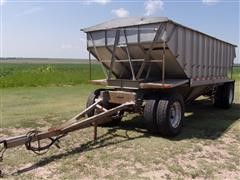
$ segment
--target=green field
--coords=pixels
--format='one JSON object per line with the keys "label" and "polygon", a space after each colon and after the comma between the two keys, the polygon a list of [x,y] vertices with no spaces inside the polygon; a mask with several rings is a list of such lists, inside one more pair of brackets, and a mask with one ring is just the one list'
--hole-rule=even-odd
{"label": "green field", "polygon": [[[2,63],[0,69],[0,88],[17,87],[25,87],[48,86],[57,86],[70,85],[85,84],[89,82],[90,76],[90,70],[88,64],[66,64],[62,63],[56,64],[40,64],[18,63]],[[105,78],[101,68],[100,64],[92,64],[91,69],[92,69],[91,78],[94,79],[98,79]],[[232,77],[237,80],[240,79],[240,67],[234,67]]]}
{"label": "green field", "polygon": [[240,66],[237,66],[233,67],[233,69],[232,78],[236,80],[240,80]]}
{"label": "green field", "polygon": [[[186,108],[184,129],[180,135],[174,138],[166,138],[152,135],[147,132],[141,115],[132,114],[125,117],[119,126],[108,128],[98,128],[98,142],[93,142],[93,127],[71,133],[60,142],[61,149],[54,147],[50,149],[48,153],[41,156],[37,156],[26,150],[24,146],[7,150],[0,168],[3,172],[3,177],[10,179],[190,179],[194,178],[203,179],[236,179],[240,177],[240,105],[240,81],[236,81],[235,96],[235,101],[232,108],[228,110],[223,110],[215,107],[207,100],[198,100]],[[74,64],[54,64],[50,65],[38,64],[18,64],[4,64],[5,73],[1,73],[1,81],[2,85],[0,89],[1,96],[0,137],[23,134],[32,129],[45,130],[52,126],[67,120],[80,111],[84,109],[89,92],[98,87],[88,84],[88,65]],[[97,79],[102,77],[100,65],[93,65],[96,70],[94,75]],[[239,77],[237,68],[233,77]],[[40,77],[45,77],[44,81]],[[71,77],[75,80],[70,81]]]}
{"label": "green field", "polygon": [[[15,87],[20,87],[25,86],[25,87],[48,86],[56,86],[69,85],[84,84],[88,83],[90,78],[89,73],[89,64],[20,64],[6,63],[2,63],[0,69],[0,88]],[[92,64],[92,78],[100,78],[100,79],[104,77],[102,70],[99,64]]]}

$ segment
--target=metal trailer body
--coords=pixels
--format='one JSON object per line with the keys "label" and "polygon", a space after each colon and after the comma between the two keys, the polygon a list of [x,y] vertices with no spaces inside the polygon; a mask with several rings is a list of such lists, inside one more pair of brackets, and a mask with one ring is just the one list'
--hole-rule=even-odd
{"label": "metal trailer body", "polygon": [[[89,53],[93,55],[101,63],[107,79],[101,80],[94,80],[93,83],[106,85],[109,88],[103,89],[98,89],[89,95],[86,109],[62,125],[55,127],[43,132],[36,131],[31,131],[25,135],[1,139],[0,161],[6,149],[25,144],[26,148],[38,154],[54,145],[64,136],[73,131],[87,127],[94,126],[94,139],[96,139],[97,126],[109,122],[120,122],[124,112],[135,112],[143,114],[147,127],[151,132],[170,136],[174,136],[180,133],[183,124],[184,112],[184,104],[193,100],[199,96],[204,94],[213,97],[215,106],[225,108],[229,108],[233,102],[234,90],[234,81],[229,78],[235,56],[235,45],[226,42],[179,24],[166,18],[124,18],[114,20],[95,26],[89,28],[83,29],[87,34],[87,46]],[[49,139],[49,144],[44,145],[40,142],[44,139]]]}
{"label": "metal trailer body", "polygon": [[[130,89],[150,89],[168,87],[172,88],[186,83],[188,88],[183,91],[185,99],[193,99],[203,91],[204,87],[209,87],[219,83],[230,82],[229,76],[235,56],[235,45],[224,41],[177,23],[165,17],[149,17],[145,18],[124,18],[116,19],[91,27],[83,29],[87,36],[87,46],[90,53],[99,60],[106,70],[106,80],[98,81],[93,81],[96,83],[105,84],[110,87]],[[188,97],[193,88],[196,93],[192,97]],[[112,78],[113,73],[116,78]]]}

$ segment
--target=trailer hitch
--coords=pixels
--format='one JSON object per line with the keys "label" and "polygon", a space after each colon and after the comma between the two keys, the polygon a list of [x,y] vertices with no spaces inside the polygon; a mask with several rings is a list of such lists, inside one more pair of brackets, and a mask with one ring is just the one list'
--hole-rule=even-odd
{"label": "trailer hitch", "polygon": [[[26,135],[26,139],[25,146],[27,150],[29,150],[38,155],[42,155],[48,152],[49,148],[54,145],[58,148],[60,148],[59,143],[60,142],[59,140],[68,134],[63,134],[56,137],[48,137],[49,143],[45,144],[47,145],[42,145],[41,143],[41,139],[38,139],[37,137],[40,132],[41,134],[41,131],[35,130],[31,130],[33,131],[29,131]],[[1,141],[0,142],[0,147],[1,145],[0,154],[0,162],[3,161],[3,157],[5,152],[8,147],[7,144],[8,144],[7,140],[3,140]],[[37,146],[34,146],[32,143],[35,141],[37,141]]]}
{"label": "trailer hitch", "polygon": [[[44,131],[42,132],[37,130],[33,130],[24,135],[12,137],[0,140],[0,146],[3,146],[0,150],[0,161],[2,161],[4,153],[6,149],[11,148],[22,145],[25,145],[26,149],[31,151],[39,155],[43,154],[47,152],[51,146],[55,145],[56,147],[61,148],[58,144],[60,139],[66,136],[70,132],[85,128],[92,126],[94,127],[94,141],[97,137],[97,125],[103,123],[107,122],[111,120],[109,117],[122,110],[125,110],[131,107],[135,107],[135,102],[131,101],[120,105],[111,109],[107,110],[101,106],[102,99],[97,99],[94,104],[93,104],[78,114],[68,121],[59,126],[52,128],[48,129],[48,131]],[[95,108],[102,110],[102,112],[93,116],[83,119],[87,113]],[[40,141],[44,139],[48,139],[50,141],[46,145],[42,145]],[[33,146],[33,142],[37,142],[37,146]],[[0,171],[0,177],[1,175],[1,169]]]}
{"label": "trailer hitch", "polygon": [[[100,104],[102,101],[102,99],[97,99],[94,104],[93,104],[81,112],[65,123],[57,127],[51,128],[47,131],[43,131],[43,132],[36,130],[31,131],[24,135],[12,137],[0,140],[0,146],[2,146],[0,150],[0,163],[3,159],[3,156],[7,148],[11,148],[22,145],[25,145],[26,149],[31,151],[39,155],[46,153],[49,149],[51,147],[54,145],[59,148],[59,140],[65,136],[70,132],[85,128],[92,126],[94,127],[94,141],[97,137],[97,125],[103,123],[107,122],[111,120],[109,117],[122,110],[126,110],[126,109],[135,107],[136,103],[132,101],[124,103],[116,107],[107,110],[103,108]],[[102,112],[93,116],[82,119],[89,112],[95,108],[102,109]],[[50,142],[46,145],[42,145],[40,141],[47,138]],[[33,146],[33,142],[37,142],[37,146]],[[0,168],[0,177],[2,176],[2,172]]]}

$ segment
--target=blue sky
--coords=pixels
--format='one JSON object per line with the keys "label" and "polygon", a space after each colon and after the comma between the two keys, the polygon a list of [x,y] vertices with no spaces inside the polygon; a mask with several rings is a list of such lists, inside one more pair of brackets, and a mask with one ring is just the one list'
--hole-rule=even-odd
{"label": "blue sky", "polygon": [[[87,58],[85,34],[79,29],[97,24],[110,19],[118,17],[135,16],[166,16],[180,23],[199,30],[239,46],[240,42],[239,38],[240,34],[239,29],[239,1],[207,0],[182,1],[172,0],[141,0],[135,1],[119,0],[100,0],[72,1],[42,1],[0,0],[2,26],[1,27],[1,56],[6,57],[38,57],[61,58]],[[239,57],[235,61],[240,62]]]}

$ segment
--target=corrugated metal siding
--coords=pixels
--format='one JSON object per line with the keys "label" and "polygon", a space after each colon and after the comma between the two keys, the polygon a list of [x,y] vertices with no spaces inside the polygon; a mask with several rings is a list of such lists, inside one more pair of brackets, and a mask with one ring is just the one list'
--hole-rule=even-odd
{"label": "corrugated metal siding", "polygon": [[172,37],[169,37],[169,42],[167,42],[168,46],[173,53],[176,57],[176,59],[179,63],[188,77],[194,80],[198,80],[227,78],[230,69],[232,65],[233,61],[235,57],[235,47],[232,45],[216,39],[205,35],[187,28],[168,22],[166,27],[168,36],[172,30],[176,29],[172,35]]}
{"label": "corrugated metal siding", "polygon": [[[145,55],[139,45],[140,44],[144,48],[149,48],[156,34],[158,27],[160,27],[160,34],[154,47],[162,48],[162,36],[165,30],[167,34],[167,47],[168,47],[166,59],[166,77],[170,77],[177,76],[174,78],[186,77],[190,78],[192,83],[197,84],[199,80],[209,82],[215,79],[226,79],[235,57],[235,46],[207,35],[175,23],[171,21],[153,24],[146,24],[130,27],[121,28],[96,31],[87,33],[88,47],[93,53],[94,51],[93,44],[90,37],[92,37],[101,57],[100,59],[109,60],[111,59],[111,54],[108,50],[112,51],[117,31],[120,31],[119,41],[118,45],[125,45],[124,28],[125,30],[129,45],[129,50],[132,58],[144,58]],[[132,75],[127,69],[128,64],[124,66],[119,63],[115,63],[113,71],[120,76],[127,77]],[[116,59],[127,59],[126,52],[119,46],[116,50]],[[157,68],[151,72],[151,76],[159,76],[159,80],[161,77],[161,63],[155,63]],[[152,53],[152,58],[156,60],[161,59],[162,50],[154,50]],[[139,62],[133,62],[133,65],[136,72],[140,66]],[[110,63],[106,63],[107,68]]]}

